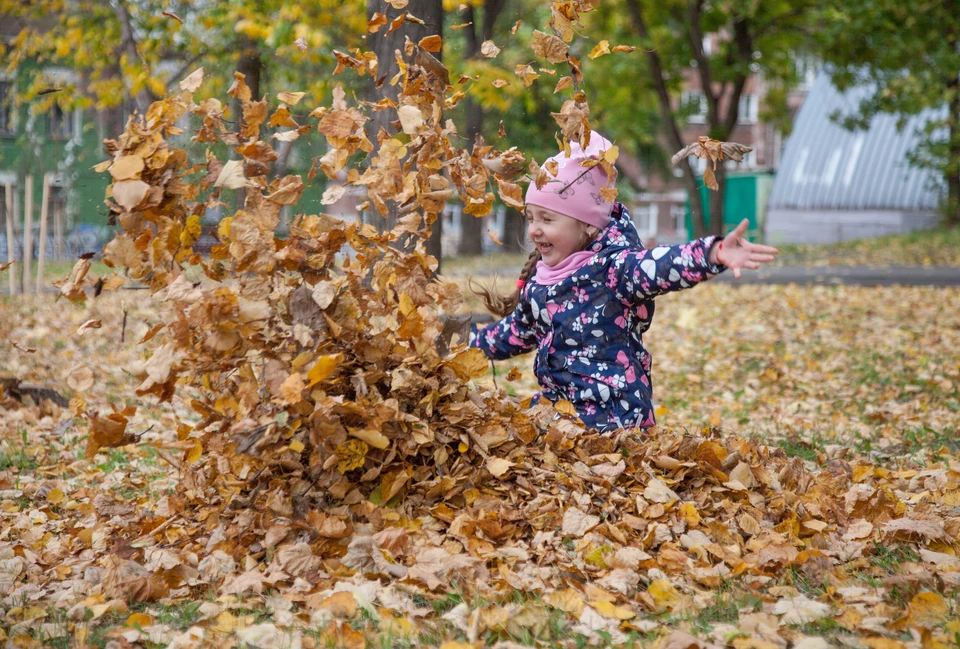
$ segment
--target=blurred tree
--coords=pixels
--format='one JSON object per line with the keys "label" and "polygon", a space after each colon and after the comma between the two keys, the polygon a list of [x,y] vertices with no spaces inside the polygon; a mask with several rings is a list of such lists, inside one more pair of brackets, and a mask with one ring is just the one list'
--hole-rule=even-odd
{"label": "blurred tree", "polygon": [[923,130],[923,142],[919,150],[910,153],[911,162],[935,170],[944,177],[947,188],[945,220],[949,226],[960,226],[960,75],[960,11],[955,3],[932,0],[874,0],[850,3],[839,0],[831,0],[824,14],[823,26],[819,33],[825,60],[833,65],[832,80],[839,90],[861,85],[872,89],[873,93],[859,104],[854,113],[834,116],[848,128],[867,128],[873,116],[882,113],[898,115],[901,127],[909,117],[927,109],[937,110],[939,116],[926,124]]}
{"label": "blurred tree", "polygon": [[[824,0],[657,0],[623,0],[633,30],[641,39],[647,58],[647,72],[659,102],[662,122],[670,148],[676,151],[688,144],[681,139],[681,128],[696,107],[681,105],[680,96],[687,70],[697,76],[706,102],[706,122],[710,138],[727,141],[737,122],[741,94],[751,74],[760,73],[768,83],[788,87],[797,81],[795,55],[811,46],[812,25]],[[696,174],[687,159],[681,163],[686,188],[690,200],[695,237],[708,234]],[[713,234],[723,234],[723,200],[727,170],[719,164],[715,175],[720,190],[709,193],[710,229]],[[718,35],[718,46],[707,54],[704,38],[714,34]],[[771,97],[785,97],[785,93],[774,93]]]}
{"label": "blurred tree", "polygon": [[[429,36],[442,36],[443,11],[442,0],[411,0],[401,3],[403,8],[395,9],[383,0],[368,0],[366,17],[371,23],[379,13],[386,18],[386,24],[369,34],[368,45],[371,51],[377,55],[378,66],[376,78],[371,81],[368,91],[372,102],[389,99],[395,102],[400,89],[389,81],[400,71],[396,58],[403,52],[407,40],[417,43]],[[371,121],[371,141],[377,143],[376,135],[382,129],[388,133],[397,132],[392,126],[396,114],[396,110],[381,110],[375,112]],[[442,219],[438,218],[432,225],[430,238],[426,247],[428,253],[441,261],[442,253]],[[391,230],[396,223],[396,204],[389,205],[390,212],[385,218],[374,210],[370,210],[369,221],[381,231]],[[419,20],[404,19],[398,28],[392,29],[391,23],[403,16],[412,16]],[[440,60],[442,53],[436,52],[431,55]]]}
{"label": "blurred tree", "polygon": [[[506,4],[506,0],[485,0],[475,4],[463,4],[457,13],[463,20],[463,33],[465,45],[462,55],[465,59],[478,59],[482,57],[481,47],[484,42],[492,41],[497,33],[495,29],[498,20]],[[482,255],[483,220],[478,218],[469,218],[465,215],[461,222],[461,239],[458,253],[462,255]],[[484,105],[473,96],[469,94],[464,100],[465,122],[464,135],[472,145],[476,145],[478,136],[483,137]]]}
{"label": "blurred tree", "polygon": [[[234,70],[242,72],[255,97],[297,86],[320,101],[330,89],[332,83],[329,72],[335,61],[333,50],[360,47],[366,24],[363,0],[317,0],[307,3],[292,3],[281,0],[233,0],[224,3],[211,0],[0,0],[0,16],[21,22],[25,26],[10,44],[0,43],[0,60],[5,60],[5,69],[29,76],[17,82],[18,102],[31,101],[34,110],[45,111],[54,100],[63,106],[112,108],[131,100],[142,113],[151,102],[176,89],[176,83],[196,67],[205,66],[208,91],[217,94],[231,84]],[[75,73],[58,94],[36,101],[39,92],[50,85],[45,71],[48,67],[71,70]]]}

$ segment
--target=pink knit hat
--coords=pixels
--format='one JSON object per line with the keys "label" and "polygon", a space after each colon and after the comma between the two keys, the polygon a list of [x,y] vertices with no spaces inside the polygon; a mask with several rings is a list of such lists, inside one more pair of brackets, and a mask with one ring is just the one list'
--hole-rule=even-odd
{"label": "pink knit hat", "polygon": [[589,168],[579,166],[582,161],[588,159],[599,159],[601,152],[609,149],[614,145],[598,133],[592,131],[588,147],[585,151],[577,141],[570,144],[571,154],[569,158],[562,151],[548,160],[557,161],[558,167],[556,179],[551,179],[542,189],[538,189],[533,181],[529,184],[525,198],[526,204],[546,208],[602,229],[608,225],[614,204],[603,199],[600,194],[600,189],[606,185],[607,176],[600,165]]}

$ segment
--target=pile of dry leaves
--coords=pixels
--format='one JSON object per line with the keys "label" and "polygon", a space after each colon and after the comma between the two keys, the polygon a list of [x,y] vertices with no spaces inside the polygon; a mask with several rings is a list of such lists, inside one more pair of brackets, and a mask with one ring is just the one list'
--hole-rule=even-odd
{"label": "pile of dry leaves", "polygon": [[[472,383],[487,372],[487,360],[460,340],[442,341],[443,319],[462,304],[457,285],[431,275],[437,264],[422,247],[445,201],[458,193],[469,214],[484,215],[493,203],[492,182],[507,205],[522,206],[521,188],[513,182],[525,167],[540,184],[547,173],[513,150],[459,149],[450,144],[455,128],[441,116],[456,101],[443,66],[411,42],[398,74],[399,98],[367,107],[396,113],[395,131],[367,139],[365,114],[336,92],[332,104],[310,112],[317,124],[299,125],[288,110],[302,95],[285,92],[271,114],[238,74],[229,94],[244,106],[237,130],[228,129],[220,100],[193,101],[202,71],[182,82],[183,93],[156,103],[108,147],[109,203],[122,232],[104,250],[104,260],[144,283],[164,306],[163,319],[141,337],[152,352],[135,370],[138,396],[190,407],[176,416],[175,437],[158,443],[163,459],[177,469],[176,486],[160,498],[131,504],[101,486],[65,491],[49,482],[22,489],[9,477],[2,486],[8,509],[0,539],[0,581],[10,638],[20,638],[39,621],[55,634],[46,606],[64,609],[69,633],[85,634],[85,620],[141,603],[213,593],[219,600],[201,606],[204,622],[175,638],[147,615],[114,634],[116,643],[167,642],[183,647],[213,641],[223,632],[255,646],[270,646],[320,627],[332,642],[362,647],[363,635],[348,623],[360,607],[402,635],[415,619],[433,614],[415,595],[457,589],[490,599],[507,592],[542,593],[540,603],[472,609],[465,603],[445,613],[472,644],[489,632],[527,627],[538,638],[547,607],[567,613],[574,631],[615,641],[659,626],[644,614],[693,610],[733,577],[760,591],[777,573],[795,569],[815,580],[853,569],[877,543],[916,542],[924,562],[908,585],[917,595],[895,610],[873,588],[833,588],[826,601],[783,591],[771,607],[739,621],[757,640],[731,635],[734,646],[785,646],[793,637],[779,627],[830,617],[856,633],[880,635],[917,627],[934,643],[950,603],[937,593],[960,584],[960,562],[954,557],[960,518],[947,513],[960,503],[960,473],[942,468],[896,472],[836,459],[817,473],[779,451],[715,432],[599,435],[579,427],[569,402],[524,408],[499,389]],[[296,205],[304,187],[297,175],[269,180],[276,151],[259,137],[262,125],[287,127],[274,137],[290,141],[316,128],[330,148],[315,164],[331,179],[345,168],[347,184],[366,187],[371,208],[397,217],[389,233],[322,215],[296,215],[285,238],[277,237],[281,208]],[[67,409],[90,426],[85,459],[142,440],[131,429],[135,405],[96,411],[76,396]],[[205,211],[218,203],[223,190],[239,190],[244,205],[219,225],[220,241],[207,258],[193,252]],[[187,113],[201,122],[193,141],[227,144],[238,158],[191,164],[185,151],[169,144]],[[589,137],[588,111],[579,94],[557,115],[564,144]],[[273,623],[252,624],[231,612],[239,598],[267,594]],[[39,416],[60,414],[60,405],[3,394],[5,406]],[[87,260],[61,286],[61,296],[76,302],[87,300]],[[346,169],[353,154],[369,153],[365,169]],[[344,67],[370,66],[370,58],[341,56]],[[544,40],[570,59],[563,39],[540,34]],[[343,188],[333,187],[324,200],[339,199]],[[90,388],[82,372],[72,380]]]}

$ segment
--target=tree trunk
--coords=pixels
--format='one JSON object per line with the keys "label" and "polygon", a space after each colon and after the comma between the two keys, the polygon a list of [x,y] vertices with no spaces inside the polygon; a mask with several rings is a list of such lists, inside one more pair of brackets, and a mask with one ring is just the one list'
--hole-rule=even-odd
{"label": "tree trunk", "polygon": [[[370,101],[377,102],[386,97],[396,101],[399,91],[398,87],[389,85],[389,81],[398,71],[395,50],[403,51],[406,38],[416,43],[428,35],[442,35],[442,25],[443,13],[442,0],[411,0],[404,10],[424,21],[424,26],[407,20],[401,27],[386,35],[385,28],[369,35],[368,42],[371,51],[375,53],[379,62],[378,77],[369,87]],[[377,111],[371,116],[369,137],[376,147],[376,135],[381,128],[392,134],[394,129],[389,124],[396,119],[396,114],[389,111]],[[388,202],[388,215],[382,216],[374,210],[369,211],[368,221],[383,233],[396,225],[397,209],[393,202]],[[441,261],[442,255],[442,219],[438,217],[431,227],[431,233],[426,246],[427,252]],[[391,21],[399,14],[388,10],[380,0],[367,0],[367,15],[369,20],[377,11],[383,11]],[[441,60],[441,53],[436,53],[434,57]]]}
{"label": "tree trunk", "polygon": [[947,85],[950,95],[948,116],[947,120],[949,133],[948,156],[948,162],[945,170],[948,190],[944,224],[949,227],[960,227],[960,82],[955,75],[951,75]]}
{"label": "tree trunk", "polygon": [[[651,78],[659,100],[661,111],[667,131],[668,145],[676,152],[685,146],[675,118],[665,78],[663,64],[655,48],[645,49],[651,73]],[[706,233],[703,205],[696,177],[688,159],[680,162],[683,173],[684,184],[688,194],[695,237],[703,237]],[[632,24],[640,37],[645,40],[650,40],[649,32],[642,11],[640,0],[626,0]]]}
{"label": "tree trunk", "polygon": [[[461,217],[461,238],[458,253],[464,256],[478,256],[482,254],[482,241],[485,219],[463,213]],[[476,144],[476,137],[482,133],[483,107],[468,96],[464,101],[466,113],[466,130],[465,135],[471,147]]]}
{"label": "tree trunk", "polygon": [[[114,0],[113,5],[114,13],[118,21],[121,32],[121,44],[130,66],[138,65],[140,58],[137,41],[132,26],[129,11],[125,0]],[[145,115],[154,98],[144,86],[133,97],[141,114]]]}
{"label": "tree trunk", "polygon": [[[477,18],[477,13],[472,5],[464,5],[464,22],[468,24],[464,32],[466,43],[465,58],[475,58],[479,56],[482,42],[492,39],[496,22],[504,7],[504,0],[487,0],[483,8],[483,16],[482,25]],[[462,214],[461,219],[461,239],[458,251],[460,255],[477,256],[482,254],[482,241],[485,219]],[[475,146],[477,136],[483,133],[484,110],[483,106],[468,96],[464,101],[466,116],[466,138],[471,146]]]}
{"label": "tree trunk", "polygon": [[[259,50],[255,42],[245,36],[239,44],[241,53],[237,65],[237,71],[245,76],[244,81],[251,91],[252,101],[258,101],[260,97],[260,89],[261,75],[263,66]],[[241,102],[237,99],[234,103],[236,116],[236,127],[238,132],[242,129],[243,109]],[[237,208],[245,206],[246,190],[242,188],[235,192]]]}

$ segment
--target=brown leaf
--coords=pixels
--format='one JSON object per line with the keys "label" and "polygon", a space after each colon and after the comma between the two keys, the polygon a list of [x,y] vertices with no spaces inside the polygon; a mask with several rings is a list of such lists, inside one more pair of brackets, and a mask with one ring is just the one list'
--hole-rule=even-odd
{"label": "brown leaf", "polygon": [[442,38],[438,35],[434,34],[423,38],[418,42],[418,46],[429,52],[440,52],[442,48]]}
{"label": "brown leaf", "polygon": [[707,166],[705,170],[703,175],[703,179],[705,186],[712,190],[717,191],[719,190],[719,186],[714,173],[711,167]]}
{"label": "brown leaf", "polygon": [[551,63],[559,63],[566,62],[569,46],[558,37],[535,30],[533,34],[533,38],[531,46],[535,54],[539,57],[544,58]]}

